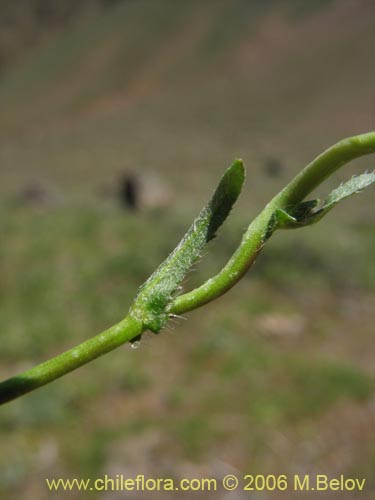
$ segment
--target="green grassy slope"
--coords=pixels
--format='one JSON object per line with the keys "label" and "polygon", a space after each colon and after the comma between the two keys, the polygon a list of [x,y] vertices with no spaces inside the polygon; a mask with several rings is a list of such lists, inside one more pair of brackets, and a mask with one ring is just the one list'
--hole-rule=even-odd
{"label": "green grassy slope", "polygon": [[[277,155],[294,170],[327,144],[341,137],[372,128],[372,115],[368,111],[375,79],[375,69],[369,62],[374,39],[371,2],[364,2],[362,9],[355,9],[350,2],[329,2],[304,15],[297,8],[298,2],[285,2],[281,8],[271,2],[226,1],[177,3],[169,0],[155,1],[120,2],[113,7],[79,21],[29,52],[18,66],[3,76],[0,82],[0,128],[2,140],[9,149],[2,159],[2,169],[22,170],[33,170],[44,173],[64,171],[64,179],[71,178],[67,173],[86,168],[92,178],[101,174],[104,164],[109,172],[117,167],[120,159],[126,165],[151,165],[178,177],[185,168],[219,172],[234,155],[241,155],[251,164],[268,155]],[[203,185],[207,174],[202,173]]]}

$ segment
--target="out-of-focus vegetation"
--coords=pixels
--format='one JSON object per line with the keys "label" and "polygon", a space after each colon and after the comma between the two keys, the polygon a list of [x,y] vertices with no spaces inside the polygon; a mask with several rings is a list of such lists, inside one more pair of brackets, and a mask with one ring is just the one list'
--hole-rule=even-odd
{"label": "out-of-focus vegetation", "polygon": [[[0,374],[5,378],[95,334],[124,316],[137,288],[176,244],[219,176],[234,157],[243,157],[249,174],[242,197],[229,222],[186,284],[186,290],[216,272],[231,254],[250,219],[313,156],[338,139],[374,128],[375,65],[370,64],[375,38],[373,1],[288,2],[231,0],[177,2],[170,0],[128,0],[113,2],[1,1],[0,6],[0,233],[0,319],[1,325]],[[374,214],[370,192],[347,202],[316,227],[275,235],[248,276],[226,296],[155,337],[150,334],[136,351],[125,346],[55,383],[0,409],[0,490],[6,498],[48,498],[44,477],[113,474],[163,476],[223,476],[225,471],[280,473],[315,472],[367,476],[369,495],[375,458],[370,442],[374,437],[373,405],[374,349]],[[115,194],[119,176],[130,170],[165,184],[170,194],[160,206],[133,212],[123,210]],[[333,187],[359,169],[375,167],[370,157],[338,173],[332,181]],[[280,168],[270,170],[270,158],[276,158]]]}

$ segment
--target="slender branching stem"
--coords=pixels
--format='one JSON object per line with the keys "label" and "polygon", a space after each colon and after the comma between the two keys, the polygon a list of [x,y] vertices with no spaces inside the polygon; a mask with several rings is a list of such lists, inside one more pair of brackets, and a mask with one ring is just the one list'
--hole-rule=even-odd
{"label": "slender branching stem", "polygon": [[175,299],[169,307],[169,311],[174,314],[180,314],[197,308],[221,296],[237,283],[252,265],[266,240],[271,217],[277,209],[284,209],[299,203],[328,177],[343,165],[354,159],[368,154],[375,153],[375,131],[342,140],[325,151],[304,168],[284,189],[273,198],[250,225],[245,233],[239,246],[228,262],[221,271],[198,288]]}
{"label": "slender branching stem", "polygon": [[[189,244],[196,252],[201,243],[195,245],[195,239],[199,237],[201,242],[209,241],[217,227],[222,223],[239,193],[243,180],[242,162],[235,162],[228,171],[230,175],[225,174],[209,205],[205,208],[182,242],[186,247],[179,246],[166,263],[147,285],[136,298],[135,305],[124,319],[112,327],[75,347],[24,372],[0,383],[0,404],[10,401],[39,387],[43,386],[127,342],[137,338],[152,325],[157,333],[165,321],[158,322],[154,317],[149,325],[145,319],[150,317],[150,311],[154,313],[160,309],[160,315],[182,314],[197,308],[222,295],[236,284],[251,266],[270,234],[270,223],[276,210],[284,210],[299,203],[328,177],[339,168],[353,159],[375,152],[375,131],[343,140],[328,149],[309,164],[279,193],[273,198],[250,225],[245,233],[239,246],[224,268],[215,276],[193,291],[166,301],[175,284],[169,281],[174,272],[168,268],[179,252],[184,256],[182,262],[176,262],[176,266],[187,265],[197,257],[190,253]],[[221,206],[227,202],[226,210],[220,214]],[[152,310],[156,303],[157,307]]]}

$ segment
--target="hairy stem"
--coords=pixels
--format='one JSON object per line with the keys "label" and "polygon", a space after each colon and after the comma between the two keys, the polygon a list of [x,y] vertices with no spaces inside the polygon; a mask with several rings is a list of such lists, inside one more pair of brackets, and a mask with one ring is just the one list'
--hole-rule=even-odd
{"label": "hairy stem", "polygon": [[221,296],[236,284],[253,264],[258,254],[266,241],[271,218],[275,210],[287,208],[300,202],[329,176],[342,166],[354,159],[368,154],[375,153],[375,131],[341,140],[321,154],[308,165],[280,192],[272,199],[258,216],[250,225],[245,233],[239,246],[233,255],[221,271],[198,288],[175,299],[168,309],[170,313],[179,314],[195,309]]}
{"label": "hairy stem", "polygon": [[[368,154],[375,153],[375,132],[370,132],[341,141],[325,151],[300,172],[284,189],[271,200],[246,231],[238,248],[223,269],[215,276],[198,288],[175,299],[166,309],[167,314],[181,314],[199,307],[222,295],[236,284],[251,266],[269,235],[270,220],[276,209],[285,209],[300,202],[329,176],[340,167],[354,159]],[[96,358],[114,349],[124,343],[140,336],[147,327],[135,314],[127,316],[120,322],[102,333],[63,353],[25,372],[0,383],[0,404],[10,401],[50,382],[70,372]]]}

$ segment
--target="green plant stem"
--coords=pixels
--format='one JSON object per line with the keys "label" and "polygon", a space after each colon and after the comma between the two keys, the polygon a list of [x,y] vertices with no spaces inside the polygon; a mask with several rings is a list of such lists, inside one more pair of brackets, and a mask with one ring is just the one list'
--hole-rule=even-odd
{"label": "green plant stem", "polygon": [[[300,202],[329,176],[339,168],[353,159],[375,152],[375,132],[370,132],[341,141],[325,151],[300,172],[281,192],[274,197],[271,201],[251,224],[245,233],[239,246],[224,268],[215,276],[198,288],[175,299],[167,309],[168,314],[182,314],[199,307],[222,295],[236,284],[251,266],[267,239],[270,221],[276,209],[285,209]],[[0,404],[7,402],[46,384],[70,372],[94,359],[139,336],[146,328],[140,320],[129,314],[125,319],[102,333],[63,353],[25,372],[0,383]]]}
{"label": "green plant stem", "polygon": [[128,315],[127,317],[107,330],[95,336],[73,348],[30,369],[20,374],[6,380],[0,384],[0,404],[5,403],[34,390],[70,372],[96,358],[112,350],[142,333],[142,325],[133,318]]}
{"label": "green plant stem", "polygon": [[273,198],[250,225],[245,233],[239,246],[233,255],[221,271],[198,288],[175,299],[168,309],[170,313],[178,315],[197,308],[217,298],[225,293],[239,281],[255,261],[256,257],[262,248],[267,238],[270,220],[276,209],[284,209],[299,203],[328,177],[339,168],[354,159],[368,154],[375,153],[375,131],[342,140],[325,151],[304,168],[286,187]]}

